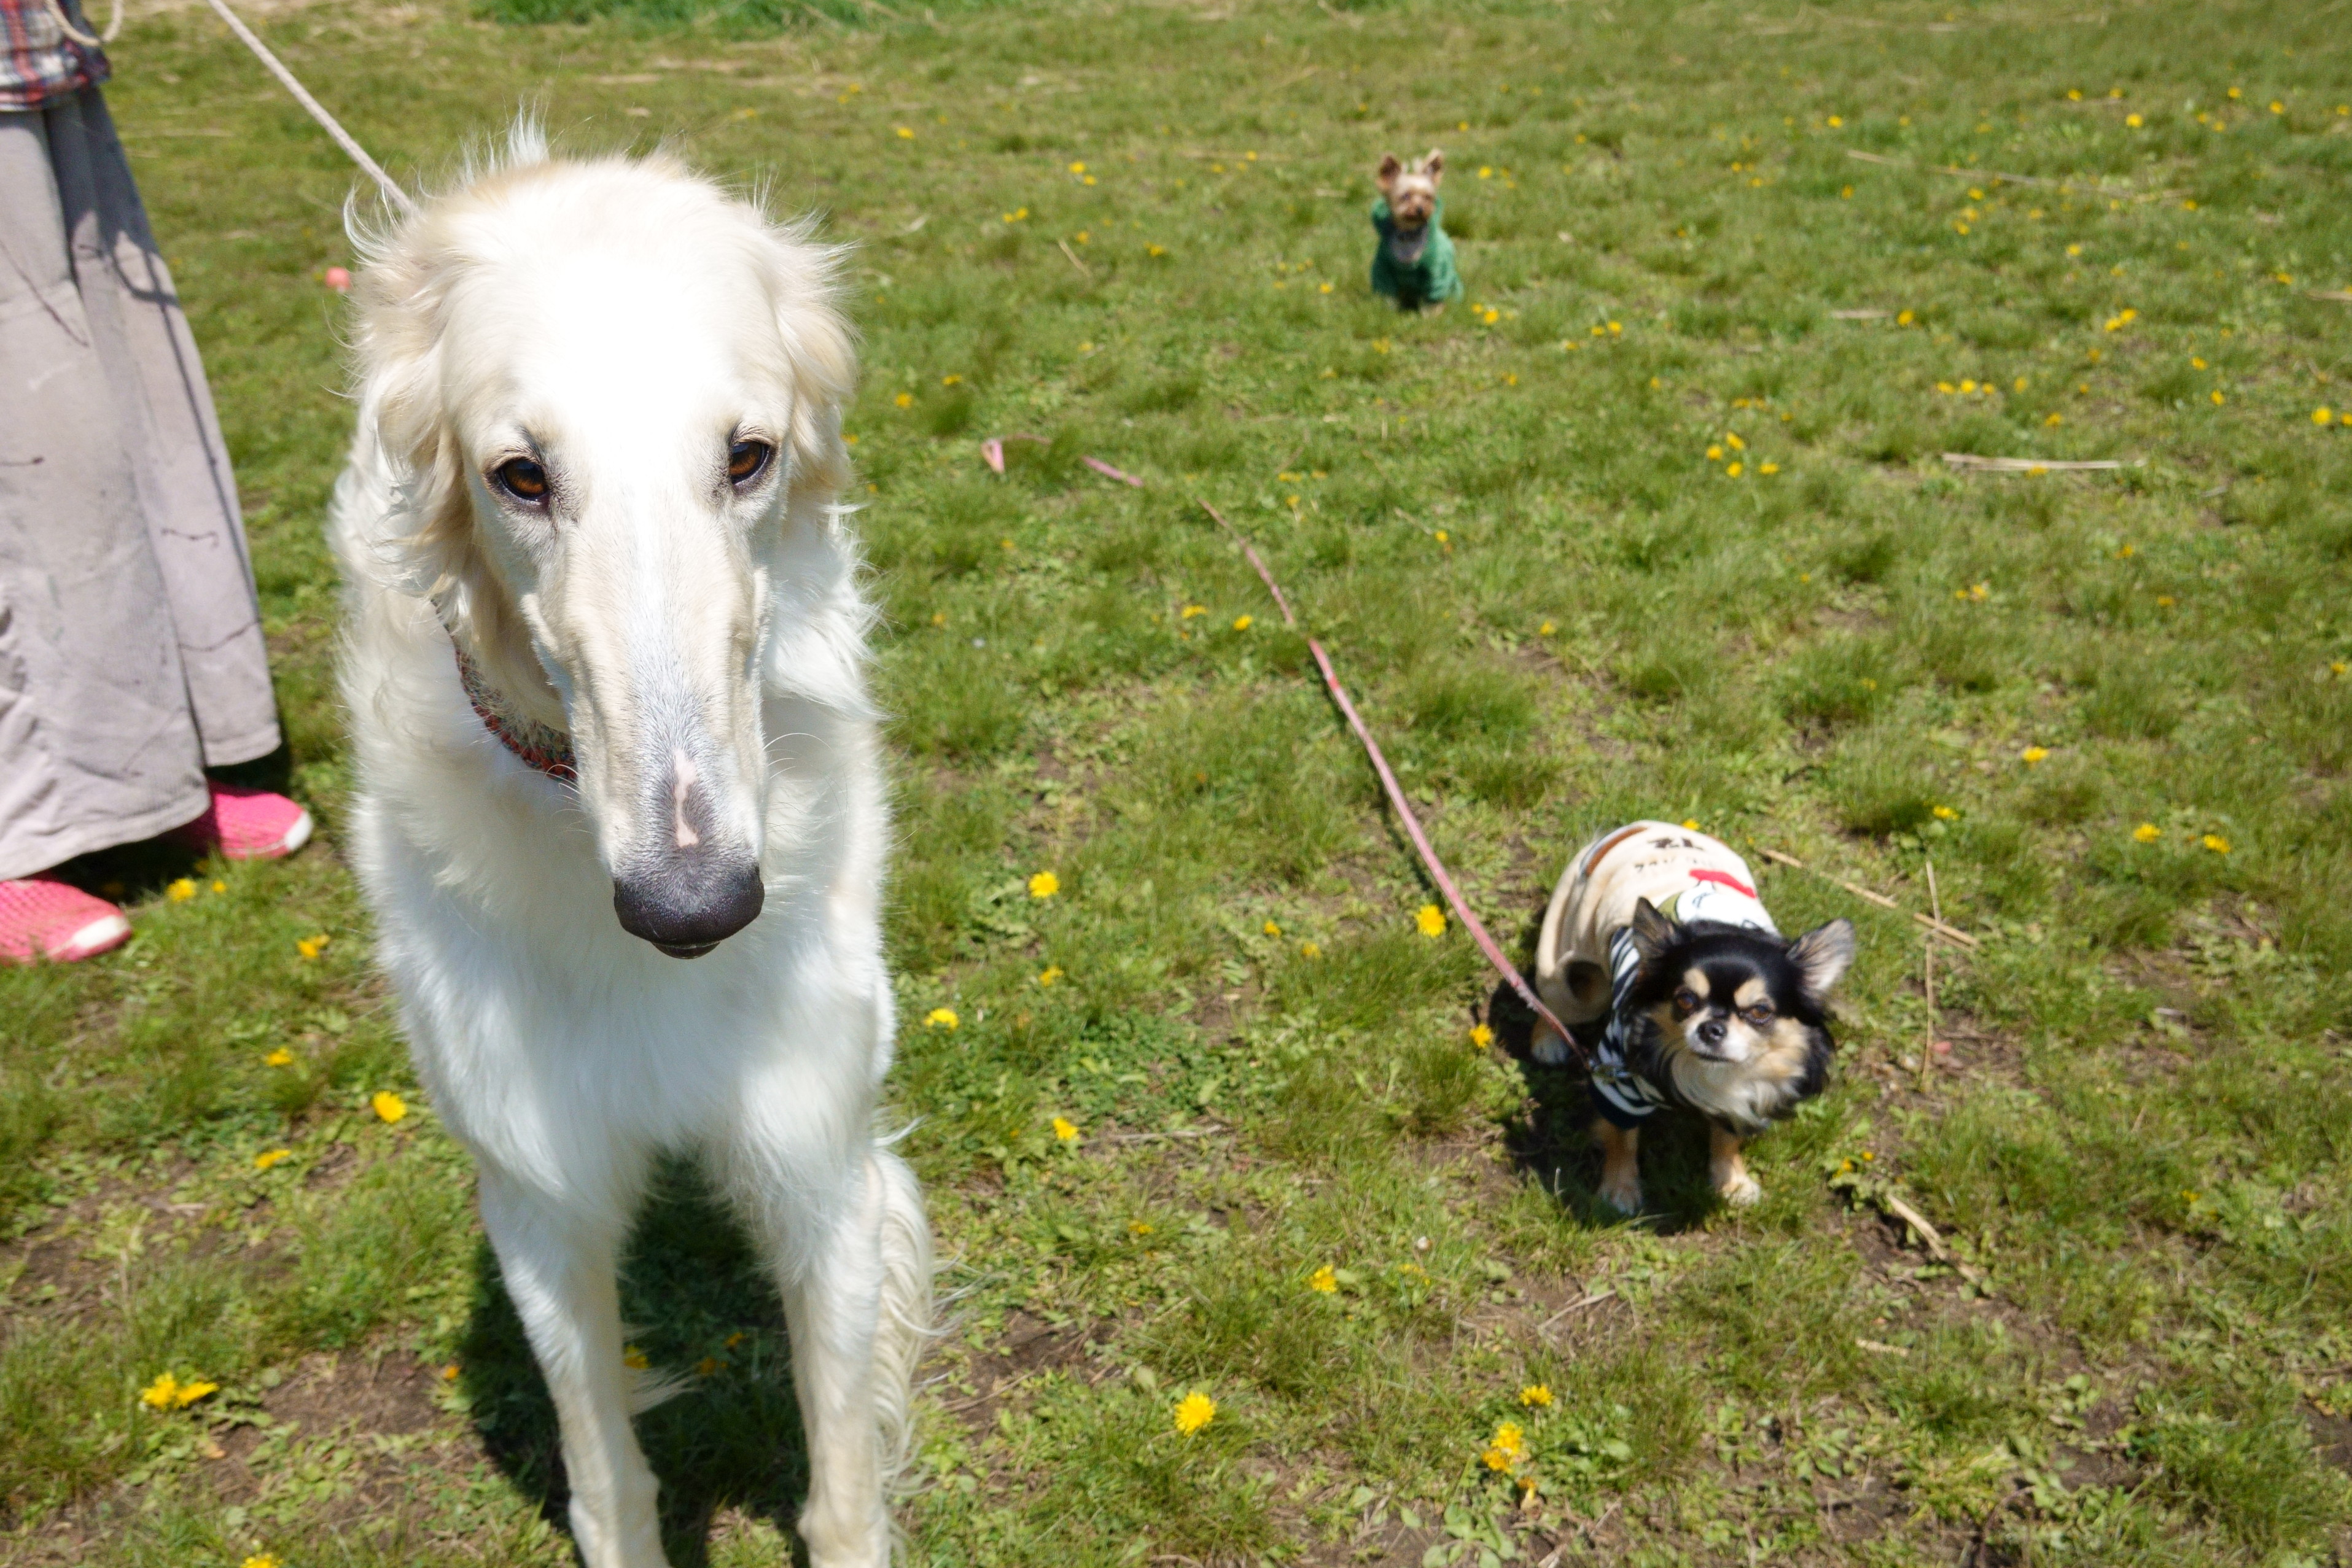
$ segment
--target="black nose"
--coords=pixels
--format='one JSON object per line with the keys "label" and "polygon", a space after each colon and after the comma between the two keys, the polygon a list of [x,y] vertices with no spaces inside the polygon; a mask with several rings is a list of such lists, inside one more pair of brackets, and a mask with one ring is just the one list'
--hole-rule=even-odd
{"label": "black nose", "polygon": [[1719,1019],[1710,1019],[1699,1025],[1696,1032],[1702,1043],[1710,1047],[1720,1046],[1727,1032],[1726,1023]]}
{"label": "black nose", "polygon": [[749,855],[681,854],[645,872],[614,878],[614,908],[622,927],[675,958],[698,958],[751,923],[761,911],[764,891],[757,862]]}

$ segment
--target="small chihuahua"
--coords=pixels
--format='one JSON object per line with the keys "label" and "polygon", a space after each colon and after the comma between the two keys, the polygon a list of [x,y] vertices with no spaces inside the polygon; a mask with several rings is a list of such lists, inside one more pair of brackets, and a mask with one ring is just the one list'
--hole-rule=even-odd
{"label": "small chihuahua", "polygon": [[[1711,1180],[1724,1202],[1743,1207],[1758,1202],[1762,1189],[1743,1164],[1743,1144],[1824,1088],[1833,1047],[1827,1025],[1827,996],[1853,959],[1856,936],[1850,922],[1839,918],[1791,940],[1780,936],[1757,894],[1748,866],[1729,846],[1691,829],[1641,821],[1602,835],[1580,852],[1558,883],[1538,936],[1536,982],[1547,1005],[1570,1027],[1605,1021],[1591,1057],[1594,1131],[1605,1155],[1600,1196],[1621,1212],[1638,1213],[1643,1202],[1637,1155],[1640,1125],[1661,1108],[1676,1104],[1700,1113],[1711,1124]],[[1531,1051],[1538,1061],[1557,1065],[1570,1060],[1569,1044],[1540,1023]]]}
{"label": "small chihuahua", "polygon": [[1455,266],[1453,244],[1442,227],[1443,203],[1436,190],[1444,171],[1443,151],[1433,149],[1425,158],[1408,167],[1391,154],[1383,157],[1375,175],[1381,196],[1372,208],[1371,221],[1380,237],[1370,277],[1374,292],[1395,298],[1401,309],[1442,308],[1445,303],[1461,298],[1464,291]]}

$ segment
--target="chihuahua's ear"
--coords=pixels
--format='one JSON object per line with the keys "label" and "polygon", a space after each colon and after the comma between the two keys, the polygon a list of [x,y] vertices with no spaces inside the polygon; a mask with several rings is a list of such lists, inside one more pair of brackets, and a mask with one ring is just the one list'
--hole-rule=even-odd
{"label": "chihuahua's ear", "polygon": [[1442,177],[1444,165],[1443,150],[1433,148],[1423,162],[1422,170],[1433,183]]}
{"label": "chihuahua's ear", "polygon": [[1384,155],[1376,172],[1376,184],[1384,193],[1390,192],[1402,171],[1402,166],[1399,159],[1393,153]]}
{"label": "chihuahua's ear", "polygon": [[1641,962],[1645,966],[1653,964],[1676,942],[1679,933],[1676,924],[1660,913],[1645,897],[1637,901],[1630,925],[1633,944]]}
{"label": "chihuahua's ear", "polygon": [[1852,923],[1840,917],[1801,935],[1788,947],[1788,957],[1799,969],[1808,994],[1817,1001],[1824,998],[1850,967],[1856,951],[1856,934]]}

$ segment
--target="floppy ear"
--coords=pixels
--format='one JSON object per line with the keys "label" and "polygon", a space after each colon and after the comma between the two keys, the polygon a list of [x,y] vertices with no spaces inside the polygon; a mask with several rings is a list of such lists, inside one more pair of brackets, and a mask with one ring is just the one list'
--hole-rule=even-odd
{"label": "floppy ear", "polygon": [[1402,170],[1402,166],[1399,159],[1392,153],[1383,157],[1376,171],[1376,185],[1384,194],[1391,192]]}
{"label": "floppy ear", "polygon": [[1445,165],[1442,150],[1433,148],[1423,162],[1423,170],[1433,184],[1441,179]]}
{"label": "floppy ear", "polygon": [[1633,946],[1643,964],[1646,966],[1654,963],[1677,941],[1681,927],[1660,913],[1645,897],[1637,901],[1630,926]]}
{"label": "floppy ear", "polygon": [[1839,917],[1801,936],[1788,948],[1788,957],[1801,971],[1807,992],[1817,1000],[1824,998],[1851,965],[1856,950],[1856,935],[1850,921]]}
{"label": "floppy ear", "polygon": [[445,626],[492,687],[525,716],[560,729],[568,717],[532,647],[528,626],[486,551],[476,526],[469,470],[443,396],[443,308],[464,256],[437,214],[429,212],[362,242],[365,264],[355,285],[360,421],[373,430],[394,474],[394,506],[365,561],[350,561],[402,592],[429,601]]}
{"label": "floppy ear", "polygon": [[849,464],[841,432],[842,408],[855,389],[856,360],[852,330],[836,306],[844,247],[819,245],[809,237],[808,224],[774,227],[770,232],[770,287],[794,408],[788,437],[792,492],[795,500],[816,498],[828,501],[849,481]]}

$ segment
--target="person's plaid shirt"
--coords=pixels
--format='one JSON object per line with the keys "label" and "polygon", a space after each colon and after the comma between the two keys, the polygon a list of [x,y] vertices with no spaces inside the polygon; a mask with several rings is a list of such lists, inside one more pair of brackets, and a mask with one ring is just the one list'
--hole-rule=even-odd
{"label": "person's plaid shirt", "polygon": [[[52,0],[0,0],[0,112],[38,110],[54,100],[107,80],[110,68],[101,47],[81,45],[67,35]],[[53,0],[79,31],[95,36],[76,0]]]}

